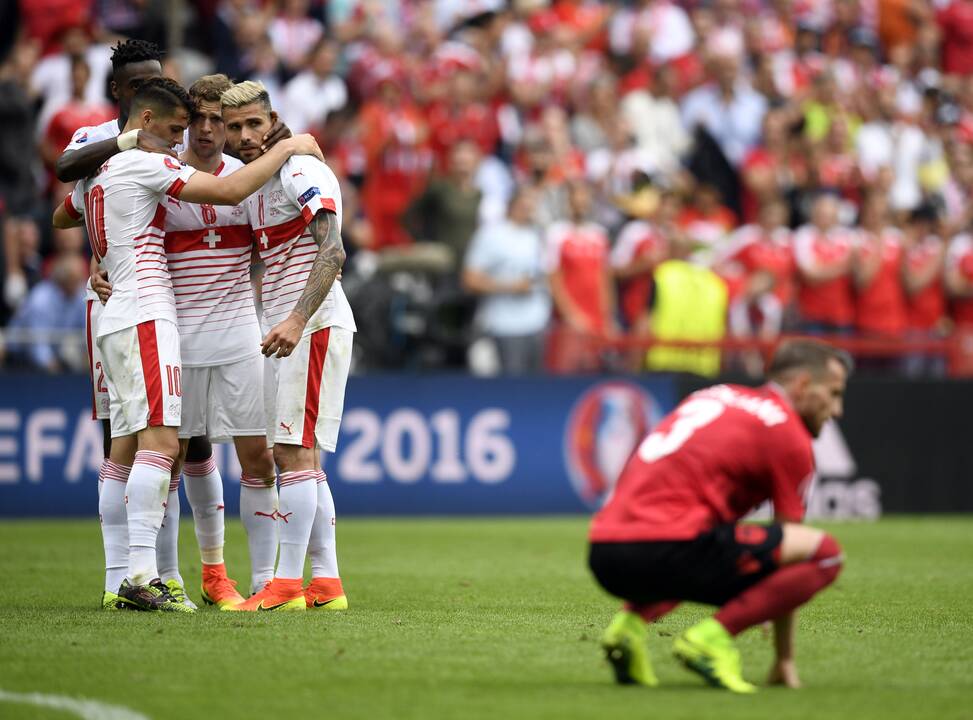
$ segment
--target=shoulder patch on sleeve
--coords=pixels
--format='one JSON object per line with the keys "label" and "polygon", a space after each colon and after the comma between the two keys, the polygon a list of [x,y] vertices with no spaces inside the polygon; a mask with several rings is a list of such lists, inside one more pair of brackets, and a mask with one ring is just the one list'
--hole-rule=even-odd
{"label": "shoulder patch on sleeve", "polygon": [[305,191],[298,199],[299,203],[301,207],[305,206],[312,198],[321,194],[319,188],[316,186],[312,186]]}

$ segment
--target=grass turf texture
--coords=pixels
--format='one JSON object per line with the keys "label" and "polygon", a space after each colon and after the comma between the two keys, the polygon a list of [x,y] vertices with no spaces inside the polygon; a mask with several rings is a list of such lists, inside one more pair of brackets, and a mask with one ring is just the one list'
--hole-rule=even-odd
{"label": "grass turf texture", "polygon": [[[154,718],[280,717],[383,718],[691,718],[927,718],[969,720],[973,685],[973,518],[892,518],[876,524],[830,525],[849,558],[839,582],[802,612],[797,646],[804,690],[763,689],[757,696],[737,697],[711,689],[679,667],[668,652],[673,636],[704,613],[702,606],[684,606],[650,630],[650,645],[661,688],[616,688],[596,642],[618,604],[595,587],[584,565],[586,521],[579,519],[439,520],[343,520],[339,529],[339,550],[352,610],[335,614],[227,614],[205,609],[192,617],[96,611],[101,591],[101,546],[96,522],[0,522],[0,689],[69,695],[123,705]],[[772,647],[757,629],[740,636],[746,678],[759,682],[769,666]],[[182,569],[197,602],[199,565],[190,523],[181,528]],[[245,542],[240,524],[228,526],[228,568],[245,587]],[[62,712],[0,702],[1,718],[65,718]]]}

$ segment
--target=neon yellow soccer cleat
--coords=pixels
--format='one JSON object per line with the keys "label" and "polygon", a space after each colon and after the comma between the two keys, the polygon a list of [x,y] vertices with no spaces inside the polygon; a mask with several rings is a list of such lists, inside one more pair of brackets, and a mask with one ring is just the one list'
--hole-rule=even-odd
{"label": "neon yellow soccer cleat", "polygon": [[637,614],[626,611],[620,611],[614,617],[602,636],[601,643],[606,659],[614,670],[616,682],[623,685],[637,684],[653,687],[658,686],[658,680],[651,665],[647,645],[648,632],[647,625]]}
{"label": "neon yellow soccer cleat", "polygon": [[173,578],[164,582],[165,586],[169,589],[169,594],[174,602],[187,607],[194,611],[198,609],[195,603],[188,597],[182,584],[177,580]]}
{"label": "neon yellow soccer cleat", "polygon": [[688,669],[700,675],[712,686],[726,689],[733,692],[747,694],[756,692],[757,688],[743,679],[739,652],[735,646],[732,637],[720,623],[712,618],[708,618],[687,629],[673,644],[673,653]]}
{"label": "neon yellow soccer cleat", "polygon": [[102,604],[101,606],[103,610],[112,611],[130,609],[135,609],[126,598],[121,597],[117,594],[106,590],[103,593]]}

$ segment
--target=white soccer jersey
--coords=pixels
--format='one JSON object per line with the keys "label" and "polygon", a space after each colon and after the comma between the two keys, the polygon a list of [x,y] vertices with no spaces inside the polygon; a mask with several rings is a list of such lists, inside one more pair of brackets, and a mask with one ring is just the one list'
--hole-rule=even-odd
{"label": "white soccer jersey", "polygon": [[76,211],[83,207],[89,239],[95,258],[107,272],[112,286],[112,294],[98,322],[97,336],[101,337],[151,319],[164,319],[176,323],[175,300],[165,255],[164,238],[166,209],[163,203],[166,195],[177,198],[185,183],[196,171],[166,155],[148,153],[135,149],[114,155],[91,177],[78,182],[72,194],[71,203]]}
{"label": "white soccer jersey", "polygon": [[[252,238],[246,203],[233,207],[191,204],[168,196],[166,200],[165,243],[166,257],[174,291],[183,365],[187,367],[205,367],[235,362],[259,354],[260,336],[250,281]],[[213,175],[228,175],[244,165],[238,160],[223,154],[223,163]]]}
{"label": "white soccer jersey", "polygon": [[112,119],[96,126],[88,126],[82,127],[76,130],[71,140],[64,149],[65,152],[79,149],[96,142],[118,137],[120,130],[117,119]]}
{"label": "white soccer jersey", "polygon": [[[318,210],[325,209],[336,213],[340,229],[342,209],[338,180],[327,165],[311,156],[299,155],[289,159],[277,174],[247,200],[249,213],[258,250],[266,268],[262,285],[263,320],[268,329],[286,319],[303,293],[318,247],[308,229],[308,225]],[[305,327],[305,335],[325,327],[338,326],[354,332],[356,328],[352,312],[338,280]]]}

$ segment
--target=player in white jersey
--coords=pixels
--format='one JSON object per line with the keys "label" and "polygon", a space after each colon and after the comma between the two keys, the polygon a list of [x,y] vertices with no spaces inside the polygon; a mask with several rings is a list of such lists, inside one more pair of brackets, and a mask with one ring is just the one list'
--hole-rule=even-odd
{"label": "player in white jersey", "polygon": [[[95,342],[102,305],[89,280],[86,290],[86,340],[92,384],[93,418],[102,421],[104,437],[104,459],[99,472],[99,509],[105,554],[105,582],[101,606],[106,609],[118,609],[121,605],[116,592],[127,571],[128,538],[126,509],[124,503],[125,485],[130,470],[123,459],[134,454],[135,438],[124,438],[112,443],[109,419],[109,400],[100,351]],[[109,158],[121,151],[118,139],[121,129],[127,123],[132,97],[143,80],[162,75],[159,49],[152,43],[129,39],[114,46],[111,60],[113,71],[111,91],[119,106],[119,117],[96,126],[84,127],[77,129],[55,165],[59,181],[68,182],[79,180],[95,172]],[[153,135],[138,132],[135,140],[139,148],[147,151],[174,154],[167,143]],[[92,259],[92,273],[93,277],[98,264]]]}
{"label": "player in white jersey", "polygon": [[[158,577],[155,548],[173,463],[179,454],[177,429],[181,419],[181,365],[174,298],[163,246],[166,195],[191,202],[238,205],[272,175],[292,155],[303,152],[321,154],[312,137],[304,136],[280,142],[258,162],[224,179],[198,172],[170,157],[132,150],[113,157],[83,183],[85,215],[91,247],[112,280],[113,290],[100,319],[97,343],[102,353],[109,395],[113,437],[137,435],[138,443],[126,489],[129,559],[128,573],[116,594],[133,607],[149,610],[192,611],[188,606],[176,602]],[[175,145],[186,130],[193,105],[184,89],[172,80],[156,78],[143,82],[132,100],[132,113],[124,130],[143,129]],[[55,214],[56,227],[70,221],[63,205]]]}
{"label": "player in white jersey", "polygon": [[[345,257],[340,234],[342,206],[338,182],[332,171],[320,160],[301,157],[289,160],[268,182],[247,200],[258,252],[266,268],[261,293],[264,326],[269,329],[261,344],[265,355],[274,358],[264,380],[268,401],[268,440],[272,442],[280,477],[278,522],[280,556],[273,581],[235,609],[242,610],[305,609],[311,607],[343,609],[348,606],[337,567],[334,502],[324,473],[320,469],[320,449],[335,452],[356,323],[337,277]],[[274,120],[267,92],[260,83],[249,81],[235,85],[221,96],[228,147],[246,163],[258,162],[262,154],[260,137]],[[307,589],[302,588],[304,562],[309,550],[313,578]]]}
{"label": "player in white jersey", "polygon": [[[94,341],[102,308],[111,289],[103,275],[97,274],[97,262],[92,259],[92,280],[86,288],[87,312],[87,346],[92,385],[93,417],[103,422],[105,459],[99,473],[99,506],[106,560],[105,586],[101,604],[106,610],[120,607],[115,592],[127,570],[127,531],[124,490],[130,468],[123,465],[120,459],[133,454],[123,438],[113,444],[111,439],[108,390],[104,380],[100,353]],[[157,46],[150,42],[132,39],[120,42],[113,48],[111,92],[119,107],[119,118],[98,125],[78,128],[56,163],[56,175],[61,182],[76,181],[94,174],[109,158],[133,145],[145,151],[176,155],[169,143],[137,128],[127,138],[119,139],[120,132],[127,122],[132,99],[137,89],[146,79],[162,76],[161,55]],[[190,441],[187,457],[190,462],[202,463],[212,456],[212,449],[206,437],[196,437]],[[269,147],[292,134],[283,123],[277,122],[262,141]],[[162,534],[176,536],[177,528],[173,522]]]}
{"label": "player in white jersey", "polygon": [[[234,443],[241,467],[241,516],[248,535],[251,561],[251,592],[255,592],[272,579],[277,551],[275,463],[266,443],[266,417],[262,392],[264,361],[259,351],[261,338],[250,280],[252,235],[246,203],[235,206],[194,205],[167,197],[165,250],[175,298],[181,344],[183,407],[179,438],[184,455],[191,438],[208,435],[211,440]],[[223,561],[223,490],[221,477],[211,456],[185,462],[186,491],[192,506],[203,571],[202,599],[224,609],[243,601],[228,578]],[[188,146],[180,159],[199,170],[219,176],[226,176],[244,166],[241,161],[223,153],[225,135],[219,97],[232,84],[224,74],[200,77],[188,91],[196,106],[188,134]],[[171,493],[166,516],[171,516],[179,494]],[[176,537],[171,538],[171,557],[177,558]],[[159,560],[163,582],[168,578]],[[170,564],[178,572],[178,562]]]}

